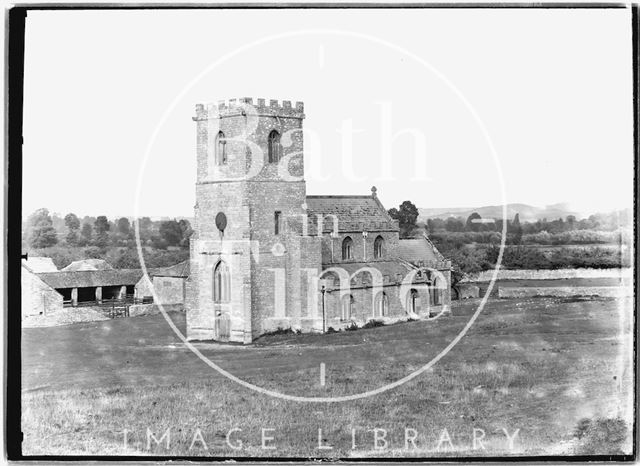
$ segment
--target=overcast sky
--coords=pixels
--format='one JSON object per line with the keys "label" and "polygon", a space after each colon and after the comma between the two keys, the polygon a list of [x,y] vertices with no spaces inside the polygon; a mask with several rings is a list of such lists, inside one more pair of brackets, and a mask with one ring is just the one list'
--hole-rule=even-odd
{"label": "overcast sky", "polygon": [[[305,164],[308,194],[368,194],[373,184],[387,209],[409,198],[420,207],[457,207],[502,204],[499,167],[502,171],[507,202],[520,202],[540,206],[566,201],[579,211],[591,212],[632,206],[633,189],[631,10],[475,9],[415,10],[285,10],[85,11],[29,12],[26,25],[23,208],[25,215],[40,207],[83,215],[133,215],[137,186],[141,179],[140,215],[158,216],[192,216],[195,199],[195,103],[246,96],[305,101],[305,127],[318,136],[316,145],[306,140]],[[387,111],[393,135],[391,173],[384,168],[383,112]],[[343,128],[352,123],[353,163],[349,165]],[[145,153],[156,130],[158,134],[145,161]],[[424,153],[415,142],[422,136],[426,144]],[[487,134],[498,158],[493,157]]]}

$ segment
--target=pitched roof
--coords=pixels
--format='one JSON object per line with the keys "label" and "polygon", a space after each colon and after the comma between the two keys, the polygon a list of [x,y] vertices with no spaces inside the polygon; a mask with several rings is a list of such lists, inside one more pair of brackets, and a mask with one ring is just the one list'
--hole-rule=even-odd
{"label": "pitched roof", "polygon": [[149,269],[149,276],[170,277],[188,277],[190,272],[190,260],[186,260],[172,266],[165,267],[159,268]]}
{"label": "pitched roof", "polygon": [[28,256],[26,260],[24,258],[21,263],[29,270],[35,273],[52,272],[57,272],[58,270],[53,261],[52,258],[46,257],[32,257]]}
{"label": "pitched roof", "polygon": [[329,232],[333,231],[335,218],[338,222],[338,231],[342,232],[355,231],[398,231],[398,224],[390,217],[376,196],[368,195],[369,196],[347,195],[342,196],[328,195],[326,196],[306,196],[306,203],[310,234],[315,234],[318,222],[318,216],[323,219],[323,232]]}
{"label": "pitched roof", "polygon": [[413,239],[400,239],[397,248],[398,257],[413,264],[417,263],[421,261],[426,262],[432,262],[443,261],[444,258],[431,242],[425,237],[421,238]]}
{"label": "pitched roof", "polygon": [[72,263],[65,267],[60,270],[62,271],[76,271],[99,270],[113,270],[113,267],[109,263],[102,259],[86,259],[82,260],[74,261]]}
{"label": "pitched roof", "polygon": [[74,271],[63,271],[37,274],[41,279],[50,286],[55,289],[68,288],[77,288],[103,286],[111,286],[134,285],[139,281],[143,274],[142,269],[114,269],[112,270]]}

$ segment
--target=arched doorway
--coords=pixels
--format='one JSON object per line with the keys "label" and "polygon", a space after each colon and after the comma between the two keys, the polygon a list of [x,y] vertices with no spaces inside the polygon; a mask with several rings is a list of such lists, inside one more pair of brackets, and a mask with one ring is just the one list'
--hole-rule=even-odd
{"label": "arched doorway", "polygon": [[213,273],[213,301],[215,317],[214,320],[214,339],[220,341],[229,341],[230,337],[231,323],[229,313],[231,287],[229,269],[226,263],[222,259],[214,266]]}
{"label": "arched doorway", "polygon": [[229,341],[230,337],[231,324],[229,314],[226,312],[216,311],[217,314],[215,318],[215,340],[220,341]]}
{"label": "arched doorway", "polygon": [[443,281],[440,277],[436,277],[434,281],[434,285],[432,291],[433,300],[433,304],[434,306],[438,306],[442,304],[442,294],[444,290],[442,289]]}

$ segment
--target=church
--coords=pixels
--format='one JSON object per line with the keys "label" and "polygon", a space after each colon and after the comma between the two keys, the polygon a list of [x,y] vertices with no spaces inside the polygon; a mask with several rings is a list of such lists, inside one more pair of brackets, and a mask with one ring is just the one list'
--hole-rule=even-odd
{"label": "church", "polygon": [[242,98],[196,106],[197,170],[194,232],[190,244],[190,275],[186,284],[187,339],[192,340],[211,340],[249,343],[262,334],[281,329],[309,332],[322,332],[332,328],[337,330],[377,320],[388,323],[404,320],[429,318],[450,312],[451,263],[442,256],[426,235],[420,238],[400,239],[398,222],[390,217],[378,197],[376,188],[363,195],[307,195],[304,177],[303,133],[304,105],[299,102]]}

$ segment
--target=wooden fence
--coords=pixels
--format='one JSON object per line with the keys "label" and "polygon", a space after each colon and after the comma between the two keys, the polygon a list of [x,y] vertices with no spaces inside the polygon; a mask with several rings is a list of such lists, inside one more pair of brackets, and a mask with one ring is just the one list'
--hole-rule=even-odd
{"label": "wooden fence", "polygon": [[73,306],[72,300],[63,300],[63,307],[111,307],[114,305],[148,304],[153,304],[153,297],[135,298],[132,296],[128,296],[124,299],[112,298],[104,299],[101,301],[94,300],[90,301],[81,301],[77,302],[76,306]]}

